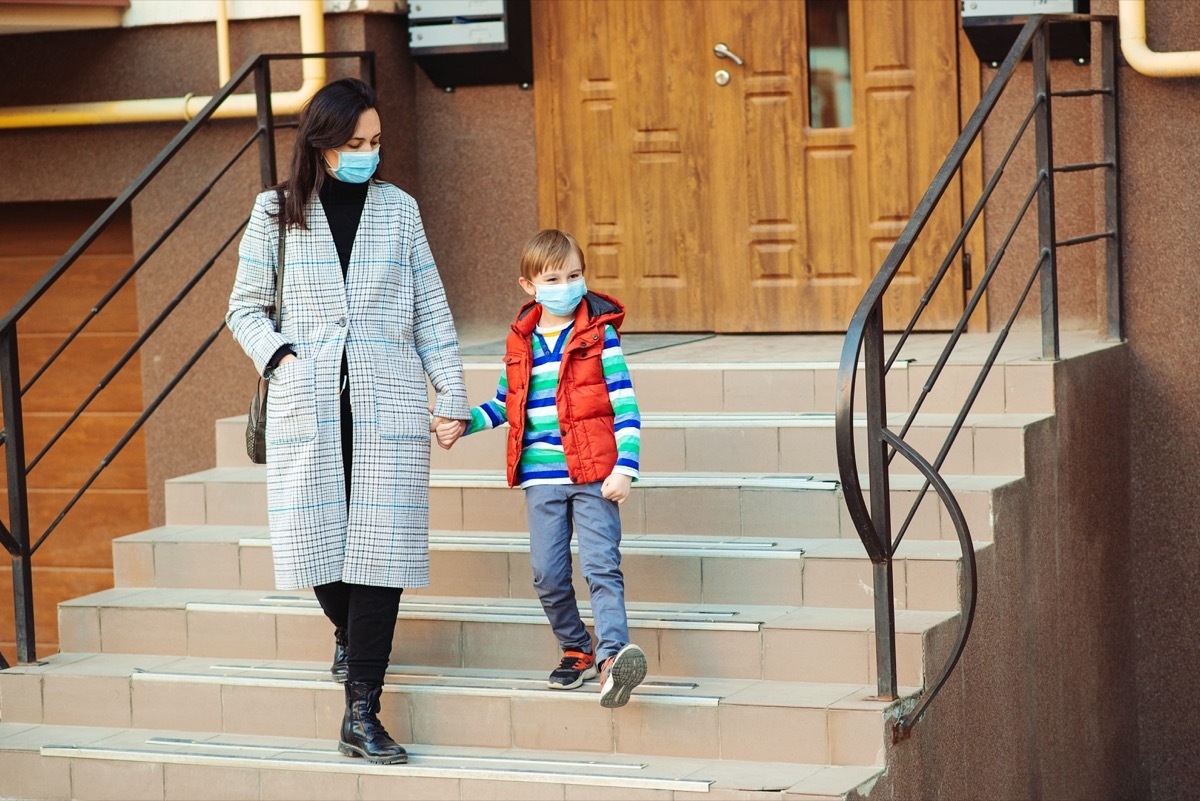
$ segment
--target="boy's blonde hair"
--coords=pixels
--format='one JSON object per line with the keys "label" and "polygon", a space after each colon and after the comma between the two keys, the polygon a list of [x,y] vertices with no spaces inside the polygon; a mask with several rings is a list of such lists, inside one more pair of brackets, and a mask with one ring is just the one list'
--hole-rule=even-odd
{"label": "boy's blonde hair", "polygon": [[527,280],[531,280],[547,270],[558,268],[565,263],[572,253],[578,258],[581,269],[586,272],[584,255],[578,243],[569,233],[556,229],[544,229],[529,239],[523,248],[520,261],[521,276]]}

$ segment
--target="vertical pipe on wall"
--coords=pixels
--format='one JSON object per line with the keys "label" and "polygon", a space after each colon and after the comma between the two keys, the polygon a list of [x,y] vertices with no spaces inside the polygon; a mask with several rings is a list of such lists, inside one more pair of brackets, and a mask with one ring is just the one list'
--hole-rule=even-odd
{"label": "vertical pipe on wall", "polygon": [[216,22],[217,34],[218,82],[218,86],[223,86],[229,81],[231,74],[230,60],[229,29],[227,9],[227,0],[215,0],[217,7],[217,18]]}
{"label": "vertical pipe on wall", "polygon": [[1119,0],[1118,9],[1120,28],[1120,42],[1122,53],[1129,65],[1142,74],[1154,77],[1200,77],[1200,51],[1157,52],[1150,49],[1146,42],[1146,15],[1145,0]]}

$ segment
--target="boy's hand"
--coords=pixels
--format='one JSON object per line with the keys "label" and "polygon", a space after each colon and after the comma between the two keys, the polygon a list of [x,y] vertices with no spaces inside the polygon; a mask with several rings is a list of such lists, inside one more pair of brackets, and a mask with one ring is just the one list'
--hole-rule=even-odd
{"label": "boy's hand", "polygon": [[450,449],[457,440],[465,432],[467,425],[465,421],[437,417],[431,419],[431,430],[435,433],[439,445],[445,449]]}
{"label": "boy's hand", "polygon": [[622,503],[628,498],[632,482],[632,477],[628,475],[617,473],[611,473],[604,481],[601,488],[602,496],[606,499]]}

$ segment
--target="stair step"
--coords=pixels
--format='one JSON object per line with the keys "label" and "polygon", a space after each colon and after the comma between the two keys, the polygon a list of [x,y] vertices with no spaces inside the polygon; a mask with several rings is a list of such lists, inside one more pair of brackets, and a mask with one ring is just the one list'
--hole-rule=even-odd
{"label": "stair step", "polygon": [[[789,341],[786,336],[774,339],[777,355],[763,353],[764,338],[755,340],[743,361],[684,361],[682,350],[672,349],[673,361],[664,361],[656,354],[629,357],[627,361],[641,408],[651,410],[693,412],[833,412],[837,396],[837,381],[842,337],[822,348],[810,334]],[[1053,411],[1053,363],[1038,359],[1038,342],[1023,354],[1006,350],[981,388],[975,407],[980,412],[1046,413]],[[940,354],[942,342],[922,342],[910,339],[904,358],[895,361],[886,378],[888,409],[895,411],[908,410],[920,394]],[[956,413],[979,374],[987,350],[962,349],[943,369],[935,388],[921,405],[928,412]],[[478,403],[493,396],[500,370],[500,357],[481,361],[473,359],[463,364],[470,402]],[[1064,337],[1064,352],[1077,350],[1082,343],[1068,343]],[[795,353],[813,354],[808,360],[795,360]],[[733,350],[725,343],[726,359]],[[864,379],[861,369],[857,377],[860,386]]]}
{"label": "stair step", "polygon": [[[871,608],[873,601],[871,565],[858,539],[728,538],[661,535],[629,535],[621,541],[627,600],[644,602],[774,604],[856,608]],[[116,539],[113,546],[115,579],[119,587],[196,587],[269,590],[275,587],[268,532],[265,526],[167,526]],[[429,595],[534,598],[526,532],[430,532],[431,586],[409,594]],[[959,609],[957,584],[961,555],[956,541],[914,540],[904,547],[893,564],[896,608],[951,610]],[[578,574],[575,583],[577,598],[588,599],[587,582]],[[976,547],[977,558],[991,545],[981,544]]]}
{"label": "stair step", "polygon": [[[844,509],[840,484],[835,474],[647,473],[636,484],[621,510],[624,534],[694,534],[726,536],[847,538],[857,536]],[[171,524],[266,525],[266,466],[214,468],[165,481],[166,523]],[[501,471],[432,471],[430,494],[430,526],[442,530],[527,530],[524,493],[509,488]],[[981,541],[991,540],[991,493],[1021,480],[1011,476],[950,476],[946,480],[961,505],[974,538]],[[927,491],[909,535],[913,539],[949,539],[955,536],[951,521],[931,491]],[[902,475],[892,477],[892,508],[898,524],[916,499],[924,483],[918,476]]]}
{"label": "stair step", "polygon": [[333,740],[139,729],[34,725],[0,723],[0,775],[5,776],[6,794],[27,799],[100,798],[179,800],[205,797],[231,799],[430,798],[468,798],[653,799],[731,797],[767,790],[800,799],[842,799],[861,789],[866,794],[883,771],[879,767],[844,766],[657,757],[511,749],[421,745],[412,747],[407,765],[376,766],[339,755]]}
{"label": "stair step", "polygon": [[[648,677],[622,710],[605,709],[598,704],[598,682],[592,680],[573,692],[546,688],[548,667],[540,672],[407,667],[390,668],[380,718],[399,742],[425,745],[549,749],[570,743],[573,751],[849,765],[882,765],[886,713],[919,691],[910,687],[896,703],[873,700],[874,686],[747,680]],[[6,708],[5,722],[109,727],[178,728],[238,734],[317,737],[337,731],[345,705],[343,688],[330,678],[327,663],[115,655],[59,654],[43,663],[0,673],[0,695],[29,699]]]}
{"label": "stair step", "polygon": [[[836,395],[838,363],[836,358],[812,360],[781,359],[772,361],[716,362],[639,361],[637,357],[626,359],[642,409],[681,412],[833,412]],[[471,360],[463,363],[469,398],[474,405],[494,396],[502,360],[497,357],[486,361]],[[889,380],[889,400],[894,399],[894,409],[908,408],[908,362],[898,362]]]}
{"label": "stair step", "polygon": [[[657,675],[867,684],[875,682],[873,610],[782,606],[645,603],[627,604],[631,638],[646,651],[650,672]],[[64,602],[59,607],[60,642],[62,651],[318,661],[330,658],[331,630],[311,592],[196,589],[112,589]],[[480,669],[543,670],[548,656],[555,658],[559,651],[539,602],[527,599],[483,599],[417,595],[401,600],[392,661],[398,664]],[[897,665],[901,684],[922,687],[927,640],[945,626],[956,632],[958,612],[900,610],[896,612]],[[590,622],[590,605],[579,603],[585,624]]]}
{"label": "stair step", "polygon": [[[834,434],[834,419],[832,413],[645,413],[642,422],[642,467],[647,473],[716,471],[758,473],[833,473],[838,471]],[[1024,428],[1046,419],[1046,415],[1024,414],[969,415],[943,465],[945,473],[967,475],[1019,475],[1024,473]],[[449,451],[433,446],[430,463],[435,470],[503,470],[505,466],[505,432],[483,432],[462,439]],[[245,451],[245,415],[217,420],[217,467],[250,467]],[[928,455],[938,453],[955,419],[949,414],[921,414],[905,439]],[[896,470],[916,474],[916,469],[902,460],[895,461]],[[897,429],[905,424],[904,414],[891,415],[890,424]],[[858,459],[866,465],[865,440],[860,436]]]}

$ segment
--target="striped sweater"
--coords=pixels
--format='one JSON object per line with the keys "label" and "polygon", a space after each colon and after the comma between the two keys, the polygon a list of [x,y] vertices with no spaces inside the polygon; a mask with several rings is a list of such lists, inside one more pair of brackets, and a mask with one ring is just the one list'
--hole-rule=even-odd
{"label": "striped sweater", "polygon": [[[570,484],[555,400],[559,380],[563,349],[571,335],[573,323],[557,328],[537,328],[533,337],[533,365],[526,411],[526,422],[518,471],[520,486],[524,488],[538,484]],[[615,472],[638,478],[640,455],[640,415],[630,377],[616,331],[611,325],[606,325],[602,369],[614,415],[614,430],[618,454]],[[465,433],[469,434],[497,427],[508,421],[506,403],[508,389],[506,375],[502,369],[495,398],[471,410],[471,421]]]}

